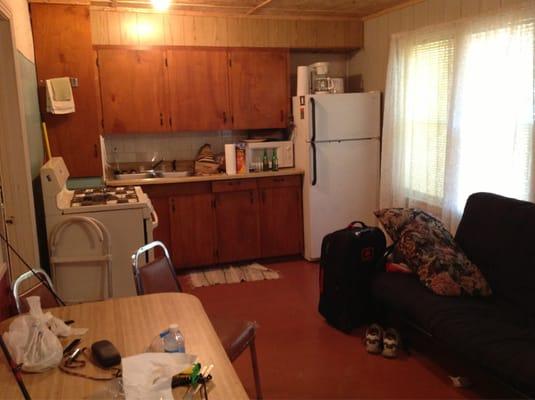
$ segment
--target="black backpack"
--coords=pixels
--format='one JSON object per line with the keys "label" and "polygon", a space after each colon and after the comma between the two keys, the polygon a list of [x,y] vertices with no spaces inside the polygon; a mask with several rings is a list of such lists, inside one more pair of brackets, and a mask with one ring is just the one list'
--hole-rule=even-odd
{"label": "black backpack", "polygon": [[370,292],[370,281],[385,253],[386,245],[386,240],[383,232],[378,227],[369,227],[361,221],[354,221],[346,228],[326,235],[322,242],[320,268],[320,292],[319,311],[331,325],[342,331],[349,333],[356,327],[366,322],[371,309]]}

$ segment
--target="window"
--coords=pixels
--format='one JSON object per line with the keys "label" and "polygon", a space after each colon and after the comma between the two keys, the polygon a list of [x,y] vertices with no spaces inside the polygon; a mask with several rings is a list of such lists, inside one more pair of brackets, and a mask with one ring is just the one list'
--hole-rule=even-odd
{"label": "window", "polygon": [[535,8],[529,10],[518,10],[507,14],[481,17],[471,20],[451,23],[394,36],[391,45],[385,99],[381,188],[381,207],[418,206],[438,214],[454,230],[463,210],[467,197],[474,192],[485,191],[526,200],[534,200],[533,123],[535,112],[534,80],[535,12]]}
{"label": "window", "polygon": [[404,122],[406,134],[405,151],[405,182],[412,198],[435,204],[444,196],[444,176],[446,156],[448,109],[448,98],[453,58],[453,44],[451,40],[438,41],[414,46],[411,52],[407,67],[406,108]]}

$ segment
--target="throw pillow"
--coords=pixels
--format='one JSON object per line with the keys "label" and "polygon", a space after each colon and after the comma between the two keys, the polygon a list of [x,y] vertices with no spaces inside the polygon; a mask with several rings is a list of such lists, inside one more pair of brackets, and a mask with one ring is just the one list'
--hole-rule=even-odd
{"label": "throw pillow", "polygon": [[394,259],[402,261],[413,271],[417,273],[422,283],[437,294],[448,296],[470,295],[475,296],[487,296],[491,294],[491,290],[486,280],[479,269],[468,259],[462,250],[455,242],[452,236],[439,220],[419,209],[404,209],[397,208],[380,210],[375,213],[389,235],[396,244],[393,253]]}

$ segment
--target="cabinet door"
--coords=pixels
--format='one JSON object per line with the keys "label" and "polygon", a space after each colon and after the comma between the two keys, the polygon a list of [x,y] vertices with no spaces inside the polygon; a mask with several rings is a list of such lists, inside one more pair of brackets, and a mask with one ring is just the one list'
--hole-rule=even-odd
{"label": "cabinet door", "polygon": [[[63,157],[72,177],[100,176],[102,172],[99,141],[100,122],[98,112],[97,84],[95,79],[96,69],[95,58],[91,41],[89,6],[77,5],[45,4],[30,3],[37,76],[39,83],[39,97],[42,120],[46,122],[52,155]],[[76,111],[70,114],[56,115],[46,112],[46,97],[45,80],[64,76],[78,78],[78,86],[72,89]],[[22,69],[22,79],[25,79],[26,69]]]}
{"label": "cabinet door", "polygon": [[241,191],[234,191],[220,192],[215,194],[216,216],[217,223],[218,255],[219,262],[226,262],[253,259],[260,256],[258,215],[257,193],[256,188],[251,190]]}
{"label": "cabinet door", "polygon": [[186,48],[167,50],[168,77],[170,98],[170,107],[173,130],[212,130],[227,129],[231,127],[231,118],[229,110],[227,54],[226,49],[204,49]]}
{"label": "cabinet door", "polygon": [[99,72],[104,129],[104,133],[148,133],[165,131],[169,130],[169,114],[167,110],[165,91],[165,75],[164,52],[159,49],[142,50],[120,49],[98,49]]}
{"label": "cabinet door", "polygon": [[303,232],[302,228],[301,195],[301,188],[294,186],[292,187],[278,187],[260,188],[260,209],[261,241],[262,257],[270,257],[301,254]]}
{"label": "cabinet door", "polygon": [[173,264],[178,268],[186,268],[196,266],[207,265],[215,263],[215,222],[213,204],[213,198],[211,193],[205,193],[201,194],[196,194],[175,196],[170,198],[170,211],[171,253]]}
{"label": "cabinet door", "polygon": [[231,49],[229,53],[230,87],[233,118],[233,128],[241,129],[284,128],[287,124],[289,98],[288,85],[288,52],[284,50],[244,49]]}

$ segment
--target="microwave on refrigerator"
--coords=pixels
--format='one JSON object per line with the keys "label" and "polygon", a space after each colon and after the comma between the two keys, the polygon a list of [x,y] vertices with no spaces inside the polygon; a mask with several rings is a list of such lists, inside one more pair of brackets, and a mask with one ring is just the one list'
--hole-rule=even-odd
{"label": "microwave on refrigerator", "polygon": [[252,143],[250,142],[246,144],[246,160],[248,171],[257,171],[262,169],[263,157],[265,151],[271,163],[273,151],[276,151],[278,162],[278,168],[290,168],[294,167],[294,158],[293,141],[272,141],[270,142],[256,142]]}

